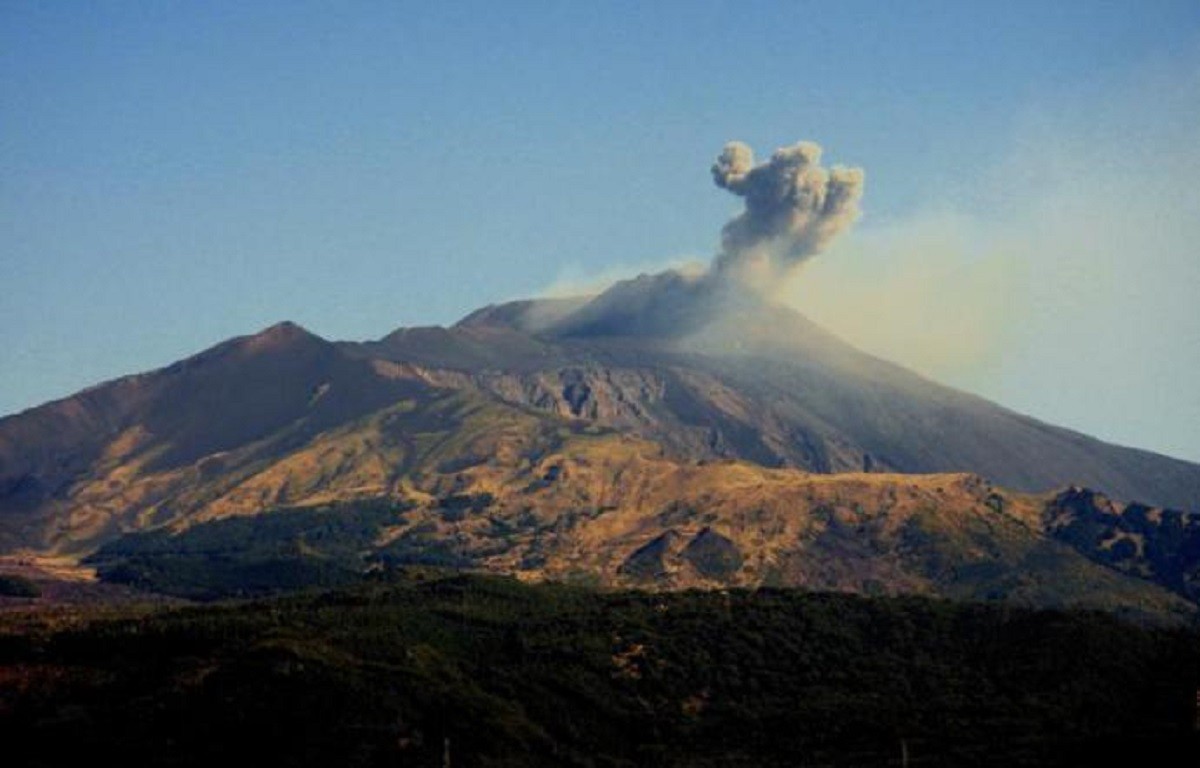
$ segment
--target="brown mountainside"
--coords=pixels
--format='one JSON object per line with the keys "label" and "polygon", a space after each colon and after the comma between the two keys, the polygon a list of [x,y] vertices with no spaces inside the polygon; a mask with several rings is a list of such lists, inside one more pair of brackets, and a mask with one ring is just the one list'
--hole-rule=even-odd
{"label": "brown mountainside", "polygon": [[1032,420],[859,353],[790,311],[756,306],[684,339],[656,333],[622,335],[591,324],[525,329],[530,313],[561,314],[571,307],[525,303],[484,309],[451,328],[406,329],[373,343],[329,343],[289,323],[225,343],[166,368],[102,385],[0,421],[0,550],[84,555],[129,531],[185,528],[224,517],[361,499],[394,498],[411,505],[371,547],[397,560],[447,556],[453,563],[522,575],[665,587],[782,584],[863,591],[903,591],[1050,604],[1078,602],[1170,614],[1192,610],[1194,555],[1189,532],[1164,555],[1160,545],[1193,516],[1122,504],[1113,515],[1168,523],[1133,535],[1104,517],[1112,535],[1089,522],[1093,512],[1047,491],[1070,484],[1098,486],[1114,496],[1195,510],[1200,466],[1107,444]]}
{"label": "brown mountainside", "polygon": [[[974,475],[813,474],[790,468],[774,469],[734,460],[681,462],[658,445],[585,422],[517,408],[474,394],[442,390],[377,411],[349,428],[326,432],[306,446],[254,471],[214,472],[207,478],[176,470],[138,477],[124,487],[123,501],[178,532],[279,508],[393,499],[406,502],[378,532],[362,555],[383,562],[464,567],[536,580],[549,579],[658,589],[787,586],[875,593],[917,593],[962,599],[1003,600],[1040,606],[1083,605],[1142,615],[1187,619],[1196,613],[1188,595],[1151,576],[1119,572],[1070,541],[1058,541],[1046,523],[1063,518],[1055,497],[1010,493]],[[145,491],[174,485],[172,513],[164,513]],[[319,542],[301,539],[279,544],[320,556]],[[89,534],[85,515],[65,541],[77,544]],[[139,514],[130,515],[124,525],[137,529]]]}

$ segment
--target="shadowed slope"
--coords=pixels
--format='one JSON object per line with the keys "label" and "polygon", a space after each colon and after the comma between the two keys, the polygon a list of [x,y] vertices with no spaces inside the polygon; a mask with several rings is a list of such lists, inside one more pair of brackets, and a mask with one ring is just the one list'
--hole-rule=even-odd
{"label": "shadowed slope", "polygon": [[[169,504],[180,488],[198,479],[221,476],[273,460],[303,444],[316,434],[376,410],[403,397],[428,390],[424,383],[379,377],[368,363],[346,357],[333,345],[291,323],[281,323],[255,335],[234,339],[162,369],[100,385],[69,398],[0,420],[0,546],[47,546],[62,535],[92,538],[139,513]],[[173,481],[128,495],[135,478],[149,475]]]}

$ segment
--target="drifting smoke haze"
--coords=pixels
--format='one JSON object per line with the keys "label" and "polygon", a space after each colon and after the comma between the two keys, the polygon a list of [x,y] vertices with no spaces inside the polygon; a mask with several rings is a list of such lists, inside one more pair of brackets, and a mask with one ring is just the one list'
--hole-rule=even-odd
{"label": "drifting smoke haze", "polygon": [[1195,387],[1200,363],[1200,316],[1195,307],[1200,288],[1200,184],[1200,148],[1194,130],[1200,123],[1200,48],[1182,57],[1164,57],[1130,72],[1098,94],[1052,93],[1021,111],[1010,144],[987,173],[959,180],[943,199],[926,199],[912,214],[873,221],[791,282],[778,297],[855,346],[1022,411],[1123,444],[1150,445],[1170,454],[1200,461],[1200,388]]}

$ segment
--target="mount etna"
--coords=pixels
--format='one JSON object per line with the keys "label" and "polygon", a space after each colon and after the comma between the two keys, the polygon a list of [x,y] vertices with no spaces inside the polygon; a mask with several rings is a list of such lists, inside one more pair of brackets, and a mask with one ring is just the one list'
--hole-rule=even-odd
{"label": "mount etna", "polygon": [[202,594],[211,580],[236,584],[254,558],[267,556],[323,574],[358,574],[387,565],[437,565],[546,579],[658,588],[783,586],[1101,607],[1158,617],[1192,615],[1200,587],[1200,465],[1106,443],[1029,418],[858,351],[774,299],[777,289],[858,218],[864,179],[861,169],[821,166],[821,148],[809,141],[782,148],[757,165],[749,147],[733,141],[711,166],[714,182],[744,199],[744,210],[724,226],[720,251],[707,269],[642,275],[586,297],[511,302],[478,310],[451,327],[401,328],[374,342],[329,342],[289,322],[223,343],[163,369],[110,382],[0,421],[0,549],[12,556],[83,558],[107,580]]}
{"label": "mount etna", "polygon": [[[543,579],[661,588],[773,585],[1015,601],[1036,605],[1088,605],[1178,618],[1194,613],[1200,552],[1200,465],[1109,444],[1028,418],[859,352],[789,309],[746,295],[720,295],[694,278],[668,273],[624,282],[589,300],[518,302],[481,309],[452,327],[405,328],[368,343],[330,343],[288,322],[230,341],[163,369],[114,381],[0,421],[0,541],[7,553],[87,557],[104,577],[136,583],[161,569],[161,558],[226,551],[228,525],[238,523],[241,537],[284,537],[295,556],[361,572],[383,563],[445,565]],[[389,513],[373,516],[350,549],[295,522],[285,533],[239,520],[286,515],[320,526],[350,510],[386,502]]]}

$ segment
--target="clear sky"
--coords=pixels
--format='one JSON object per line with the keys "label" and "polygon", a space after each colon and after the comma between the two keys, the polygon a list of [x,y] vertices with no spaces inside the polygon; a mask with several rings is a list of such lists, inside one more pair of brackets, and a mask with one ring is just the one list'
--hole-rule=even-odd
{"label": "clear sky", "polygon": [[1200,205],[1192,184],[1200,179],[1200,4],[1194,2],[635,2],[442,3],[154,2],[39,3],[0,1],[0,413],[13,412],[112,377],[163,365],[228,337],[291,318],[327,338],[374,339],[401,325],[447,323],[483,304],[534,294],[556,284],[713,253],[721,226],[738,202],[712,186],[707,167],[726,140],[743,139],[761,152],[804,138],[822,143],[829,161],[864,166],[868,176],[860,227],[818,262],[794,298],[800,307],[858,344],[1020,410],[1115,441],[1200,460]]}

